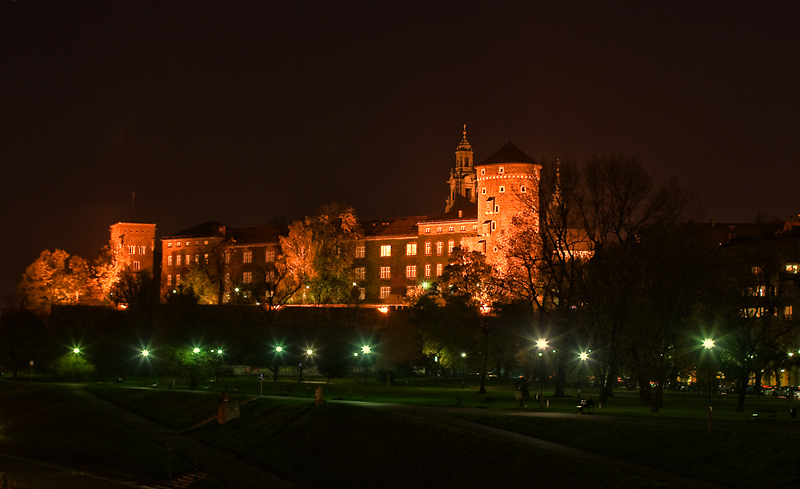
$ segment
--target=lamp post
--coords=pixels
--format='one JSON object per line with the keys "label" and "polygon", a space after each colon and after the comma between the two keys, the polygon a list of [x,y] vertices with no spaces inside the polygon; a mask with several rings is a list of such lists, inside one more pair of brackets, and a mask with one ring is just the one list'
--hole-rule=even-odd
{"label": "lamp post", "polygon": [[543,410],[544,407],[543,390],[543,376],[544,369],[542,364],[544,360],[544,351],[546,351],[548,344],[546,338],[539,338],[536,342],[536,346],[539,350],[538,355],[542,361],[540,361],[540,370],[539,374],[540,386],[540,406]]}
{"label": "lamp post", "polygon": [[[303,378],[303,371],[304,365],[303,361],[300,361],[298,367],[299,365],[299,372],[298,383],[302,383],[304,379]],[[301,360],[307,361],[312,358],[313,354],[313,349],[309,348],[308,347],[305,351],[305,357]]]}
{"label": "lamp post", "polygon": [[713,421],[711,399],[711,390],[712,386],[711,379],[711,357],[713,348],[715,344],[714,340],[709,338],[705,338],[702,344],[705,349],[708,350],[708,357],[706,358],[708,374],[708,429],[709,433],[712,429]]}
{"label": "lamp post", "polygon": [[584,351],[579,354],[580,363],[579,368],[579,398],[581,398],[583,387],[583,371],[585,368],[586,363],[588,359],[588,352]]}
{"label": "lamp post", "polygon": [[[148,369],[148,373],[149,375],[149,369],[150,365],[149,361],[150,351],[147,349],[142,349],[140,353],[141,357],[143,361],[147,362]],[[148,375],[147,376],[146,374],[144,381],[143,386],[146,387]]]}
{"label": "lamp post", "polygon": [[362,363],[364,364],[364,384],[366,385],[367,376],[369,364],[367,355],[372,353],[370,345],[363,345],[361,348],[361,352],[363,355]]}

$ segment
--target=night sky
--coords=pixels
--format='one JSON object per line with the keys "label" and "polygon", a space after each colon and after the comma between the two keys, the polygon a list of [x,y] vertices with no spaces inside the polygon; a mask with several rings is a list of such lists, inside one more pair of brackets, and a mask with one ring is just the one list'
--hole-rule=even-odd
{"label": "night sky", "polygon": [[45,249],[59,248],[91,260],[107,241],[109,224],[132,219],[156,223],[159,235],[170,234],[211,219],[233,226],[256,226],[280,215],[290,220],[313,212],[320,204],[335,201],[351,204],[365,218],[442,213],[449,173],[464,122],[478,163],[510,140],[536,160],[568,156],[578,160],[620,152],[637,156],[660,178],[676,177],[697,190],[709,220],[748,222],[761,212],[783,219],[800,213],[800,2],[605,2],[337,1],[181,2],[0,0],[0,204],[5,229],[0,243],[0,300],[8,298],[25,268]]}

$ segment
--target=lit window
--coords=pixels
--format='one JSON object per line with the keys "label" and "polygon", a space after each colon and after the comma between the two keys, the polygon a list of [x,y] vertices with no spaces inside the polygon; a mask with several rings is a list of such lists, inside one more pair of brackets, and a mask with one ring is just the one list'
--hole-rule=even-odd
{"label": "lit window", "polygon": [[762,274],[763,271],[761,267],[759,266],[753,266],[751,270],[753,275],[758,275]]}
{"label": "lit window", "polygon": [[380,256],[383,257],[387,257],[391,256],[391,245],[381,245],[380,250]]}
{"label": "lit window", "polygon": [[172,246],[172,242],[168,242],[167,245],[168,248],[171,248]]}
{"label": "lit window", "polygon": [[441,233],[442,232],[442,228],[443,227],[439,226],[436,231],[437,233]]}
{"label": "lit window", "polygon": [[129,254],[136,254],[136,246],[129,246]]}
{"label": "lit window", "polygon": [[499,188],[499,192],[501,193],[505,193],[505,188],[504,186],[500,186]]}
{"label": "lit window", "polygon": [[499,174],[503,174],[504,172],[504,167],[499,167],[498,172]]}
{"label": "lit window", "polygon": [[176,264],[177,266],[181,266],[182,264],[182,255],[178,254],[176,257]]}
{"label": "lit window", "polygon": [[431,275],[431,264],[425,264],[424,274],[426,278],[429,278]]}
{"label": "lit window", "polygon": [[454,232],[454,226],[449,226],[448,231],[449,232],[451,233]]}
{"label": "lit window", "polygon": [[243,283],[247,283],[246,284],[252,283],[252,272],[244,272],[243,275]]}
{"label": "lit window", "polygon": [[204,260],[205,264],[208,264],[209,262],[209,256],[206,252],[206,254],[204,254]]}
{"label": "lit window", "polygon": [[365,267],[359,267],[355,269],[355,276],[357,280],[364,280],[365,278]]}
{"label": "lit window", "polygon": [[167,275],[167,285],[170,286],[172,285],[172,275]]}
{"label": "lit window", "polygon": [[146,252],[146,248],[144,246],[140,246],[139,249],[139,254],[140,254],[144,255]]}
{"label": "lit window", "polygon": [[177,247],[181,247],[181,242],[179,241],[177,241],[176,244]]}
{"label": "lit window", "polygon": [[380,298],[383,299],[389,298],[391,289],[387,286],[383,286],[381,287],[380,288]]}
{"label": "lit window", "polygon": [[140,262],[138,261],[134,261],[132,265],[134,271],[135,270],[140,270]]}
{"label": "lit window", "polygon": [[452,254],[455,246],[455,242],[453,240],[449,240],[451,241],[448,241],[448,254]]}
{"label": "lit window", "polygon": [[481,174],[482,176],[485,175],[485,170],[483,167],[481,170]]}
{"label": "lit window", "polygon": [[431,231],[429,227],[426,227],[425,229],[425,233],[428,234],[430,234]]}
{"label": "lit window", "polygon": [[442,255],[444,243],[441,241],[440,241],[436,243],[436,254],[438,255]]}
{"label": "lit window", "polygon": [[431,255],[431,242],[426,242],[425,245],[425,254],[427,255]]}
{"label": "lit window", "polygon": [[386,266],[384,267],[380,267],[380,278],[383,279],[390,279],[391,277],[391,267]]}
{"label": "lit window", "polygon": [[784,311],[784,315],[786,319],[792,319],[793,311],[793,306],[789,305],[790,306],[785,306]]}
{"label": "lit window", "polygon": [[190,242],[188,241],[186,241],[185,244],[186,247],[190,246]]}
{"label": "lit window", "polygon": [[208,245],[209,244],[208,240],[204,240],[204,245]]}
{"label": "lit window", "polygon": [[409,256],[416,256],[417,254],[417,243],[415,242],[411,242],[406,244],[406,255]]}
{"label": "lit window", "polygon": [[363,246],[356,246],[355,253],[355,257],[358,258],[364,258],[365,256],[365,246],[361,245]]}
{"label": "lit window", "polygon": [[268,264],[275,261],[275,251],[273,250],[269,250],[265,252],[265,260]]}
{"label": "lit window", "polygon": [[797,262],[789,262],[791,263],[786,263],[786,265],[785,269],[787,273],[796,274],[798,273],[798,270],[799,266]]}
{"label": "lit window", "polygon": [[406,267],[406,277],[411,279],[416,278],[417,273],[417,269],[416,265],[410,265]]}
{"label": "lit window", "polygon": [[248,263],[252,263],[252,252],[250,251],[244,251],[243,254],[243,263],[250,264]]}
{"label": "lit window", "polygon": [[177,274],[176,277],[176,285],[180,285],[181,278],[180,274]]}
{"label": "lit window", "polygon": [[463,225],[460,227],[460,231],[462,232],[466,232],[466,227],[467,226]]}
{"label": "lit window", "polygon": [[477,224],[474,224],[472,227],[473,232],[476,232],[478,227]]}
{"label": "lit window", "polygon": [[487,191],[486,188],[482,188],[481,190],[481,194],[484,195],[488,192]]}
{"label": "lit window", "polygon": [[195,263],[199,263],[199,254],[195,254],[194,257],[194,261]]}
{"label": "lit window", "polygon": [[436,274],[437,276],[441,276],[443,273],[443,264],[439,263],[436,266]]}
{"label": "lit window", "polygon": [[365,289],[364,287],[360,287],[358,288],[359,292],[359,300],[365,300]]}
{"label": "lit window", "polygon": [[173,258],[171,255],[167,257],[167,264],[168,266],[172,266]]}

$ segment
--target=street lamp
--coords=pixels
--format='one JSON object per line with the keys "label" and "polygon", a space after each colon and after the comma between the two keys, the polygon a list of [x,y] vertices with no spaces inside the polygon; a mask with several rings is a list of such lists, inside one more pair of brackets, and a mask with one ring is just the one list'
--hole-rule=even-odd
{"label": "street lamp", "polygon": [[[548,343],[546,338],[539,338],[536,342],[536,346],[539,350],[538,355],[544,361],[544,352],[548,347]],[[540,380],[540,406],[543,410],[544,407],[543,390],[543,377],[542,377],[544,369],[540,368],[539,378]],[[539,366],[542,367],[542,365]]]}
{"label": "street lamp", "polygon": [[579,399],[581,396],[581,391],[583,387],[582,378],[583,371],[589,356],[588,352],[584,351],[579,353],[579,358],[581,362],[579,366]]}
{"label": "street lamp", "polygon": [[709,352],[708,357],[706,360],[707,364],[708,374],[708,427],[709,433],[712,429],[713,421],[711,399],[711,390],[712,386],[711,379],[711,353],[715,345],[715,341],[709,338],[705,338],[702,343],[703,347]]}
{"label": "street lamp", "polygon": [[[298,366],[299,366],[299,372],[298,383],[302,383],[304,379],[303,378],[303,373],[304,363],[301,361]],[[309,348],[308,347],[305,351],[305,359],[302,359],[308,361],[309,358],[312,358],[313,354],[313,349]]]}
{"label": "street lamp", "polygon": [[72,349],[72,352],[77,355],[81,353],[81,349],[78,347],[76,347]]}
{"label": "street lamp", "polygon": [[140,353],[141,357],[142,360],[147,362],[147,374],[145,377],[144,381],[143,386],[146,387],[148,375],[152,372],[150,372],[150,364],[149,360],[150,352],[148,349],[142,349]]}

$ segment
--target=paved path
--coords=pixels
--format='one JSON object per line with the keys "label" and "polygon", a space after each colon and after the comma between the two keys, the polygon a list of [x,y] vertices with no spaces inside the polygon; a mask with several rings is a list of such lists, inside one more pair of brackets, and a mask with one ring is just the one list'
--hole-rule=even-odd
{"label": "paved path", "polygon": [[130,487],[144,487],[131,481],[127,481],[111,478],[105,475],[83,470],[77,470],[54,463],[39,461],[33,459],[6,454],[0,454],[0,472],[6,476],[8,487],[39,489],[59,489],[70,488],[93,489],[110,489]]}

